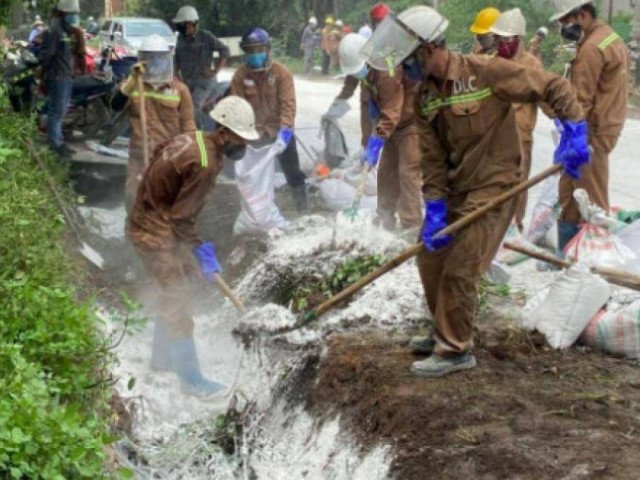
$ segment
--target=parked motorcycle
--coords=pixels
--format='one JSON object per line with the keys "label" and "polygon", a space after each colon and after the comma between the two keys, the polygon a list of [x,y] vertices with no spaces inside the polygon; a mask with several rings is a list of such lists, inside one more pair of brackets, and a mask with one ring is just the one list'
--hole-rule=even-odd
{"label": "parked motorcycle", "polygon": [[33,53],[29,51],[27,42],[21,41],[11,42],[3,56],[0,69],[2,74],[2,78],[6,85],[11,105],[15,112],[30,112],[34,110],[35,106],[35,73],[38,63],[37,59]]}

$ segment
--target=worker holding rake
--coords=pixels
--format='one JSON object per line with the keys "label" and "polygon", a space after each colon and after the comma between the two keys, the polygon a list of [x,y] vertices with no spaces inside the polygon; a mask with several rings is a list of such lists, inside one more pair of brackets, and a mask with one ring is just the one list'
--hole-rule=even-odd
{"label": "worker holding rake", "polygon": [[362,50],[371,66],[380,70],[394,69],[402,63],[405,71],[422,77],[423,83],[416,103],[426,216],[421,238],[424,246],[418,255],[418,265],[429,308],[435,317],[435,333],[433,338],[413,338],[412,349],[431,356],[412,365],[412,373],[426,377],[437,377],[476,366],[472,338],[479,283],[499,247],[514,212],[515,203],[513,199],[501,203],[452,236],[437,235],[439,231],[514,187],[520,180],[521,151],[512,102],[545,102],[553,109],[563,128],[560,146],[556,153],[556,162],[561,163],[569,175],[578,176],[580,166],[589,161],[588,134],[583,111],[568,81],[556,75],[497,57],[458,55],[448,50],[444,35],[449,22],[431,7],[417,6],[385,19]]}

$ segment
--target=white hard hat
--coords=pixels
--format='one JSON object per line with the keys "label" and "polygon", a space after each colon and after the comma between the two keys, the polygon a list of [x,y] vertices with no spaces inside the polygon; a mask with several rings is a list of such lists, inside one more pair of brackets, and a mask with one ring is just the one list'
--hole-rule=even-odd
{"label": "white hard hat", "polygon": [[561,19],[566,16],[574,10],[584,5],[592,3],[592,0],[554,0],[554,4],[556,12],[550,19],[550,21],[556,21]]}
{"label": "white hard hat", "polygon": [[339,26],[339,27],[343,26],[343,20],[339,19],[337,21],[336,19],[335,26]]}
{"label": "white hard hat", "polygon": [[255,114],[250,104],[244,99],[240,97],[231,95],[219,101],[210,114],[211,118],[220,125],[224,126],[242,138],[251,141],[259,139],[259,135],[255,128]]}
{"label": "white hard hat", "polygon": [[503,37],[520,36],[524,36],[526,33],[526,20],[519,8],[515,8],[506,11],[501,14],[498,19],[492,27],[490,27],[490,32]]}
{"label": "white hard hat", "polygon": [[138,52],[169,52],[170,50],[169,45],[166,39],[157,34],[153,34],[143,38]]}
{"label": "white hard hat", "polygon": [[421,42],[432,42],[443,35],[449,24],[448,20],[434,9],[427,6],[415,6],[404,11],[397,16],[387,15],[382,22],[378,25],[373,34],[362,49],[362,54],[367,58],[367,62],[374,68],[380,70],[388,70],[401,64],[410,54],[414,52]]}
{"label": "white hard hat", "polygon": [[366,63],[366,57],[359,52],[368,40],[357,33],[348,33],[341,41],[339,47],[339,57],[341,70],[346,75],[352,75],[360,72]]}
{"label": "white hard hat", "polygon": [[67,13],[79,13],[80,11],[79,0],[59,0],[57,7],[58,10]]}
{"label": "white hard hat", "polygon": [[34,18],[34,21],[41,21],[41,16],[38,14],[36,14]]}
{"label": "white hard hat", "polygon": [[547,27],[543,26],[539,28],[536,33],[541,35],[546,36],[549,34],[549,31]]}
{"label": "white hard hat", "polygon": [[88,19],[89,23],[90,22],[94,21],[94,17],[93,16],[89,16]]}
{"label": "white hard hat", "polygon": [[197,11],[194,7],[188,5],[180,7],[175,17],[172,21],[174,23],[195,22],[199,22],[199,17]]}
{"label": "white hard hat", "polygon": [[317,18],[312,16],[312,17],[309,18],[308,23],[311,24],[318,24]]}

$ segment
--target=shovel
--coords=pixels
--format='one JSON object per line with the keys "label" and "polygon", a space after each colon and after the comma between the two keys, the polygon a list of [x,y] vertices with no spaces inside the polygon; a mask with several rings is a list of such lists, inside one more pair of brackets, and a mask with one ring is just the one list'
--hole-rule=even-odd
{"label": "shovel", "polygon": [[143,158],[145,171],[149,164],[148,134],[147,125],[147,121],[143,81],[142,74],[138,71],[137,80],[137,88],[139,97],[140,105],[140,115],[142,132],[142,136]]}
{"label": "shovel", "polygon": [[357,188],[356,193],[351,206],[343,211],[346,216],[351,219],[352,223],[358,216],[359,206],[365,189],[370,169],[369,165],[365,163],[362,168]]}
{"label": "shovel", "polygon": [[101,254],[94,249],[82,240],[79,229],[68,210],[62,198],[54,181],[31,141],[27,139],[26,143],[28,150],[44,174],[50,189],[59,208],[65,219],[66,223],[75,237],[80,248],[80,252],[87,260],[100,269],[104,269],[104,260]]}
{"label": "shovel", "polygon": [[239,312],[243,314],[246,313],[246,308],[244,304],[240,298],[235,292],[225,281],[219,273],[214,273],[214,280],[217,284],[220,289],[230,300]]}
{"label": "shovel", "polygon": [[[421,241],[401,253],[397,256],[363,277],[306,314],[295,326],[287,328],[286,332],[303,327],[337,305],[350,297],[375,280],[418,254],[425,248]],[[490,211],[551,176],[562,170],[562,165],[556,164],[496,197],[481,207],[436,233],[436,238],[457,232],[476,221]]]}

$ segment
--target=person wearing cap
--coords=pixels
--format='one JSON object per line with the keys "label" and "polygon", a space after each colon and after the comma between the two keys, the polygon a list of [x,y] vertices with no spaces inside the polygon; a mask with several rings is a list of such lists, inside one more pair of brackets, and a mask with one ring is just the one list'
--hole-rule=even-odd
{"label": "person wearing cap", "polygon": [[87,19],[87,24],[86,29],[87,33],[92,34],[90,35],[95,35],[99,32],[98,24],[95,20],[93,16],[89,16]]}
{"label": "person wearing cap", "polygon": [[478,55],[461,55],[448,50],[444,34],[449,22],[430,6],[411,7],[394,18],[385,19],[362,51],[373,68],[384,70],[402,63],[405,72],[419,71],[423,79],[415,104],[422,168],[422,189],[426,215],[421,237],[424,248],[418,255],[418,266],[429,308],[433,315],[435,326],[434,337],[416,337],[411,340],[412,350],[431,356],[413,364],[411,370],[416,376],[435,377],[474,367],[476,362],[472,352],[474,319],[478,300],[478,286],[500,245],[514,212],[513,200],[501,204],[452,236],[437,237],[436,233],[518,184],[520,180],[521,150],[512,103],[546,102],[566,128],[556,158],[574,175],[588,158],[584,113],[568,81],[557,75],[496,56]]}
{"label": "person wearing cap", "polygon": [[127,218],[127,235],[132,242],[156,288],[157,299],[152,303],[151,312],[156,318],[152,347],[151,368],[155,371],[172,371],[178,376],[183,393],[204,396],[213,395],[223,390],[223,385],[205,378],[201,373],[194,338],[193,305],[195,285],[202,279],[212,282],[220,269],[213,245],[203,239],[196,228],[196,220],[214,186],[217,175],[222,169],[224,161],[235,161],[243,157],[247,142],[257,139],[254,113],[249,103],[239,97],[231,96],[223,99],[213,109],[211,116],[219,126],[215,133],[192,132],[179,135],[171,139],[156,150],[153,161],[144,174],[132,209]]}
{"label": "person wearing cap", "polygon": [[295,123],[296,107],[295,87],[293,76],[285,66],[271,58],[271,44],[269,34],[260,27],[249,28],[243,35],[240,45],[245,54],[244,57],[245,63],[236,70],[231,82],[231,93],[247,100],[252,106],[256,114],[256,127],[261,138],[253,144],[259,146],[276,142],[277,156],[290,189],[298,212],[307,211],[307,198],[306,175],[301,171],[297,147],[297,142],[293,131]]}
{"label": "person wearing cap", "polygon": [[481,54],[490,55],[495,53],[495,49],[494,38],[490,31],[490,29],[497,20],[500,15],[500,11],[496,8],[492,7],[487,7],[478,12],[469,30],[475,35],[476,42],[472,51],[475,54]]}
{"label": "person wearing cap", "polygon": [[367,40],[357,34],[350,34],[343,39],[340,46],[340,62],[342,71],[347,77],[337,100],[346,100],[352,96],[359,83],[360,85],[360,104],[361,144],[364,149],[364,161],[371,167],[378,165],[377,180],[378,203],[377,208],[377,222],[388,230],[396,230],[398,213],[402,229],[410,229],[419,227],[422,221],[421,182],[421,170],[419,152],[419,143],[413,106],[419,87],[419,78],[411,78],[403,72],[402,67],[397,67],[392,75],[385,71],[374,70],[367,66],[365,57],[359,53]]}
{"label": "person wearing cap", "polygon": [[369,16],[373,30],[377,27],[391,11],[389,7],[384,2],[379,2],[372,7],[369,12]]}
{"label": "person wearing cap", "polygon": [[312,70],[313,64],[313,57],[315,49],[319,41],[319,36],[317,31],[318,23],[316,17],[310,17],[308,23],[303,32],[301,39],[301,43],[300,47],[304,54],[304,74],[309,76]]}
{"label": "person wearing cap", "polygon": [[541,63],[542,60],[541,46],[548,34],[548,28],[543,26],[538,29],[533,37],[530,41],[527,50],[530,54],[537,58]]}
{"label": "person wearing cap", "polygon": [[41,39],[37,40],[36,41],[37,37],[41,35],[44,30],[45,26],[44,21],[38,19],[33,22],[31,31],[28,38],[29,45],[33,45],[41,42]]}
{"label": "person wearing cap", "polygon": [[578,99],[586,113],[589,127],[589,143],[592,149],[592,160],[579,180],[563,175],[559,184],[559,199],[561,210],[558,222],[558,248],[561,253],[571,239],[576,235],[583,220],[573,193],[578,187],[586,190],[591,201],[605,210],[609,211],[609,155],[615,148],[623,127],[626,116],[628,97],[629,69],[629,55],[622,38],[604,22],[598,19],[594,3],[587,0],[554,0],[556,12],[550,19],[561,23],[561,36],[568,40],[577,42],[577,53],[570,67],[570,80],[577,93]]}
{"label": "person wearing cap", "polygon": [[190,93],[186,85],[174,77],[174,66],[173,55],[166,40],[158,35],[151,35],[144,38],[138,51],[139,63],[133,67],[131,73],[114,97],[111,103],[112,110],[119,111],[129,104],[129,115],[130,121],[129,158],[127,166],[127,178],[125,186],[125,208],[129,211],[135,198],[139,183],[146,168],[143,155],[143,136],[141,114],[141,100],[138,88],[138,78],[142,75],[144,106],[146,114],[149,160],[153,162],[153,153],[159,145],[181,134],[196,131],[196,126],[194,120],[193,105]]}
{"label": "person wearing cap", "polygon": [[327,16],[324,21],[324,25],[321,32],[321,47],[323,55],[322,72],[323,75],[329,75],[329,71],[331,63],[330,40],[331,34],[333,30],[334,26],[334,20],[332,16]]}
{"label": "person wearing cap", "polygon": [[[218,73],[223,69],[230,54],[229,48],[209,31],[199,27],[199,14],[193,6],[181,6],[172,21],[178,33],[175,51],[175,73],[188,87],[192,97],[195,110],[195,119],[199,128],[204,128],[207,114],[202,110],[215,85]],[[216,64],[214,58],[216,51],[219,56]]]}
{"label": "person wearing cap", "polygon": [[[526,21],[520,9],[516,8],[502,13],[489,31],[495,36],[496,55],[515,62],[527,68],[544,68],[540,60],[525,50],[524,39],[526,32]],[[521,180],[527,180],[530,174],[533,142],[533,133],[537,120],[538,107],[536,103],[524,103],[514,102],[513,106],[516,117],[516,122],[522,149],[521,168]],[[526,191],[517,197],[514,219],[520,232],[524,232],[524,224],[528,195]]]}
{"label": "person wearing cap", "polygon": [[68,109],[73,85],[74,69],[78,61],[74,51],[75,37],[74,26],[79,23],[79,14],[80,10],[78,0],[60,0],[53,12],[50,28],[44,31],[41,48],[38,54],[39,66],[47,91],[47,137],[49,146],[59,157],[69,157],[75,152],[65,144],[62,130],[62,125]]}

